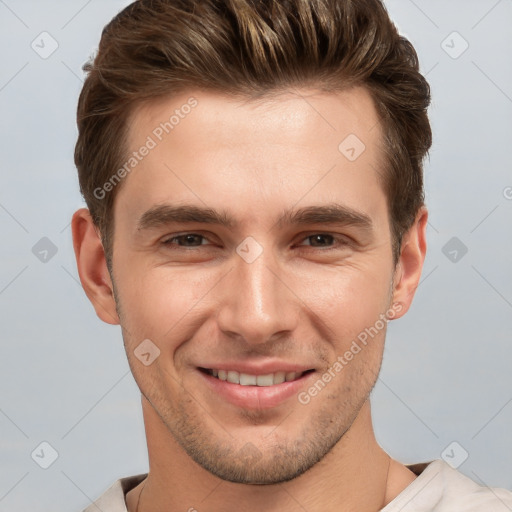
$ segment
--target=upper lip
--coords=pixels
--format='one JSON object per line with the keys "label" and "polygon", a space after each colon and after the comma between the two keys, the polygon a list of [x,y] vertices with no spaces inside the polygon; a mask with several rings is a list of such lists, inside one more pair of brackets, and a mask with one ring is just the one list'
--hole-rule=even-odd
{"label": "upper lip", "polygon": [[197,366],[200,368],[222,370],[229,371],[229,370],[251,375],[264,375],[279,372],[303,372],[314,369],[313,367],[301,364],[296,364],[284,361],[274,360],[272,361],[251,362],[247,361],[243,362],[239,361],[212,363],[207,363]]}

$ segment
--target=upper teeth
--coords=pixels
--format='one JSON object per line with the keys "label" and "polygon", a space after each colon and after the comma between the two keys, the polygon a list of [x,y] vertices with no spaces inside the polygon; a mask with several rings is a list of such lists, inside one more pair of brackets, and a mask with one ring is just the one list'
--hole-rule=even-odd
{"label": "upper teeth", "polygon": [[251,385],[264,386],[271,386],[277,384],[292,381],[300,377],[304,372],[285,372],[281,371],[269,374],[261,375],[253,375],[231,371],[211,369],[211,374],[221,380],[227,381],[231,383],[247,386]]}

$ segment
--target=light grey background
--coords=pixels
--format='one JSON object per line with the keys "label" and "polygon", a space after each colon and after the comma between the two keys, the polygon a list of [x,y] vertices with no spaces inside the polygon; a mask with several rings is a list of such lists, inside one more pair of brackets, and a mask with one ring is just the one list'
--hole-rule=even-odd
{"label": "light grey background", "polygon": [[[0,225],[0,303],[1,325],[0,393],[0,511],[80,511],[119,477],[147,471],[147,459],[139,393],[128,369],[119,328],[102,324],[96,317],[77,280],[69,223],[72,213],[82,204],[72,157],[76,137],[75,108],[83,77],[80,67],[97,46],[102,28],[128,2],[119,0],[0,0],[0,118],[1,122]],[[421,283],[412,310],[402,320],[391,322],[381,377],[372,397],[377,440],[394,456],[407,464],[441,457],[442,452],[459,462],[468,454],[459,470],[483,484],[512,488],[512,264],[512,177],[510,155],[512,144],[512,0],[390,0],[386,2],[399,29],[417,47],[422,69],[432,85],[433,103],[430,111],[435,140],[426,169],[426,193],[430,214],[428,254]],[[44,440],[58,452],[58,459],[45,471],[30,456]],[[59,251],[43,263],[31,249],[44,237],[48,237]],[[51,450],[42,446],[33,454],[38,463],[50,462]],[[55,52],[44,60],[31,47],[32,40],[40,52],[51,50],[52,41],[44,30],[59,44]],[[458,246],[443,248],[455,236]],[[469,250],[461,258],[461,243]]]}

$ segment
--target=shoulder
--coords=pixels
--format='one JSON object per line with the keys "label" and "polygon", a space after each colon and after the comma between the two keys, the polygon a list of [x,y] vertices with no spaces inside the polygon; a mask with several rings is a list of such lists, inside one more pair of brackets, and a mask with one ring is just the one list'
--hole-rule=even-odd
{"label": "shoulder", "polygon": [[498,488],[492,488],[480,485],[458,471],[442,460],[437,460],[427,464],[418,464],[407,467],[419,476],[396,498],[380,512],[393,512],[397,511],[408,512],[447,512],[451,511],[464,512],[506,512],[512,510],[512,492]]}
{"label": "shoulder", "polygon": [[504,512],[512,510],[512,492],[505,489],[488,487],[484,485],[481,485],[454,469],[444,461],[439,460],[435,462],[439,467],[443,492],[442,503],[447,510],[451,507],[456,507],[458,510],[472,512],[482,511],[489,512]]}
{"label": "shoulder", "polygon": [[99,509],[103,512],[125,512],[127,511],[125,499],[126,493],[136,486],[147,477],[147,474],[141,474],[122,478],[113,483],[101,496],[85,509],[81,512],[98,512]]}

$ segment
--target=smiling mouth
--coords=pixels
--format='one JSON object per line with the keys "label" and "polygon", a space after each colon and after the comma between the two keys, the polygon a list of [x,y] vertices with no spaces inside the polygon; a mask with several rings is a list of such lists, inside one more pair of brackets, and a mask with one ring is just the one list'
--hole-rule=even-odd
{"label": "smiling mouth", "polygon": [[219,370],[215,369],[199,368],[200,371],[220,380],[234,384],[238,384],[242,386],[256,386],[265,387],[277,385],[286,382],[291,382],[299,379],[305,375],[314,371],[313,369],[302,372],[288,372],[280,371],[273,373],[258,375],[252,375],[230,370]]}

